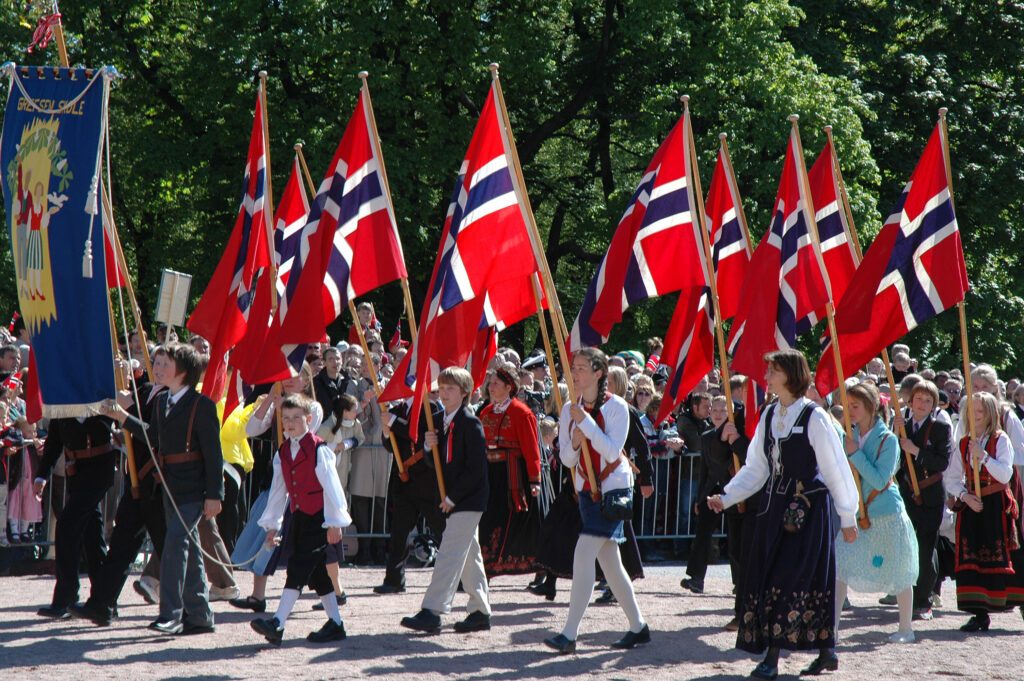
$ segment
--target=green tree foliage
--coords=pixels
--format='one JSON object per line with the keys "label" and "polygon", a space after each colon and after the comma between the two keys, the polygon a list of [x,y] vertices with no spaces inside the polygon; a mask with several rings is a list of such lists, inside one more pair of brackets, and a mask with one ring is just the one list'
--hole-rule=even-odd
{"label": "green tree foliage", "polygon": [[[357,98],[359,70],[367,69],[416,304],[430,274],[450,189],[489,84],[488,62],[498,62],[529,190],[569,320],[651,155],[681,113],[678,95],[689,93],[705,192],[722,131],[727,132],[754,239],[766,229],[789,130],[786,115],[798,112],[809,164],[824,144],[823,125],[833,125],[860,232],[869,242],[920,152],[941,103],[950,107],[956,189],[974,289],[969,299],[977,354],[1021,369],[1011,341],[1021,316],[1020,286],[1013,267],[1021,242],[1011,226],[1023,200],[1017,180],[1021,118],[1015,42],[1021,12],[1017,3],[902,3],[875,1],[616,0],[333,2],[322,0],[107,0],[99,3],[62,2],[73,64],[114,64],[128,77],[111,96],[115,211],[144,312],[152,310],[161,267],[194,273],[198,298],[227,240],[237,207],[259,69],[268,70],[274,195],[283,189],[296,141],[302,141],[315,178],[325,169]],[[663,335],[676,300],[671,297],[630,310],[609,347],[637,347],[647,335]],[[19,25],[17,10],[0,9],[0,41],[8,58],[29,64],[55,60],[55,52],[23,54],[31,31]],[[943,319],[915,336],[915,346],[927,357],[952,362],[954,320]],[[389,325],[401,311],[401,298],[390,288],[372,296]],[[15,307],[10,257],[1,261],[0,306]],[[510,330],[511,342],[534,343],[535,325]]]}

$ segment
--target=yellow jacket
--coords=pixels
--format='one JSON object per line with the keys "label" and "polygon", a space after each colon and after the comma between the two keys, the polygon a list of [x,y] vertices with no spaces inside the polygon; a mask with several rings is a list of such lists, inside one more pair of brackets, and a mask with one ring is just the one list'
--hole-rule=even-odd
{"label": "yellow jacket", "polygon": [[250,473],[254,465],[254,460],[245,431],[245,426],[258,403],[236,408],[228,418],[224,420],[225,399],[221,398],[217,403],[217,410],[221,425],[220,437],[224,461],[228,463],[242,466],[246,473]]}

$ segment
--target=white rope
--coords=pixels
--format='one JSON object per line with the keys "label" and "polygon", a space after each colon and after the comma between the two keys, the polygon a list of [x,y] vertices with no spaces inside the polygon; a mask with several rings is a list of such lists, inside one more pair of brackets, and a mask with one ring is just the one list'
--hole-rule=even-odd
{"label": "white rope", "polygon": [[[148,435],[148,427],[142,427],[143,437],[156,472],[163,486],[163,491],[183,527],[188,528],[180,509],[169,489],[159,461]],[[203,549],[198,536],[198,526],[192,530],[187,532],[187,536],[190,541],[207,560],[227,568],[243,568],[255,561],[260,551],[242,563],[223,562]],[[130,347],[130,334],[122,290],[121,269],[115,252],[115,279],[117,286],[118,305],[124,334],[125,347]],[[104,116],[106,150],[106,188],[111,188],[110,144],[109,119]],[[139,413],[141,422],[142,403],[134,373],[130,374],[130,383],[135,402],[139,407]],[[113,231],[112,205],[106,215]]]}
{"label": "white rope", "polygon": [[[3,71],[7,72],[12,85],[16,86],[25,100],[32,109],[40,113],[51,115],[68,113],[73,110],[93,85],[102,77],[109,80],[117,77],[117,71],[110,67],[99,68],[86,86],[76,97],[66,102],[64,106],[53,109],[42,108],[27,92],[17,72],[18,66],[13,62],[6,62],[2,67]],[[43,69],[48,67],[25,67]]]}

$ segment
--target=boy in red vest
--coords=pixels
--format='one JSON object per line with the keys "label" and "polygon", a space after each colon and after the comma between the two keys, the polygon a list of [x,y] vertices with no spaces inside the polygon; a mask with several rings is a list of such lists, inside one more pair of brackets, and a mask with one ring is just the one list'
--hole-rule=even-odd
{"label": "boy in red vest", "polygon": [[312,402],[301,395],[292,395],[284,399],[281,409],[283,429],[287,437],[273,459],[273,478],[266,509],[257,524],[267,531],[267,543],[276,543],[286,505],[290,504],[292,515],[290,538],[294,546],[292,555],[288,560],[286,582],[274,618],[252,620],[251,627],[274,645],[280,645],[284,630],[284,625],[304,586],[314,589],[319,596],[329,619],[321,629],[308,635],[307,640],[316,643],[344,640],[346,635],[331,580],[325,566],[326,544],[338,544],[342,538],[342,528],[352,524],[336,469],[335,455],[331,448],[309,430],[312,419]]}

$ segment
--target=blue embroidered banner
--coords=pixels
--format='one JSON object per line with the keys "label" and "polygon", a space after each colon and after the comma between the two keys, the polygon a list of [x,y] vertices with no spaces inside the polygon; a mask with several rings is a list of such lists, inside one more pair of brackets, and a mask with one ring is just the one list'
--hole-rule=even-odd
{"label": "blue embroidered banner", "polygon": [[44,67],[17,67],[9,63],[6,68],[10,86],[0,142],[0,168],[5,208],[15,267],[20,310],[30,334],[45,414],[52,418],[90,415],[102,400],[115,396],[110,315],[108,307],[102,219],[96,199],[109,84],[114,71]]}

